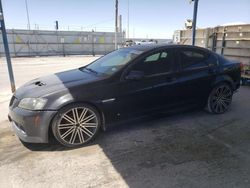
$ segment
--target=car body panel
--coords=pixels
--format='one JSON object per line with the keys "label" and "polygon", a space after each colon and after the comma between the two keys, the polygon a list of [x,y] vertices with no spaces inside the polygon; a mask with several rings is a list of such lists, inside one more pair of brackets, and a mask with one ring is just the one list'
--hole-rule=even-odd
{"label": "car body panel", "polygon": [[61,92],[59,91],[67,90],[70,88],[74,88],[74,86],[77,86],[85,84],[89,84],[93,82],[98,81],[102,78],[90,73],[85,72],[81,71],[78,69],[74,69],[72,70],[66,71],[50,75],[35,79],[27,83],[21,87],[15,92],[15,96],[18,98],[31,97],[42,97],[47,96],[56,92]]}
{"label": "car body panel", "polygon": [[[180,100],[183,100],[183,103],[195,102],[204,102],[212,88],[211,86],[214,81],[215,80],[219,70],[218,67],[217,63],[214,62],[218,60],[212,55],[214,54],[208,54],[208,58],[203,62],[205,63],[198,66],[193,67],[185,69],[183,69],[181,64],[181,60],[179,57],[179,67],[180,71],[179,72],[178,79],[180,86],[180,91],[179,96]],[[180,57],[180,53],[177,53],[177,56]],[[184,47],[184,49],[189,49],[186,47]],[[204,51],[204,53],[209,53],[206,51]],[[178,48],[181,49],[183,48]]]}
{"label": "car body panel", "polygon": [[14,107],[16,108],[11,109],[9,113],[9,116],[11,120],[12,126],[13,129],[21,140],[25,142],[42,143],[48,143],[49,141],[49,136],[48,134],[50,123],[52,119],[57,112],[58,111],[31,111],[22,109],[18,107]]}

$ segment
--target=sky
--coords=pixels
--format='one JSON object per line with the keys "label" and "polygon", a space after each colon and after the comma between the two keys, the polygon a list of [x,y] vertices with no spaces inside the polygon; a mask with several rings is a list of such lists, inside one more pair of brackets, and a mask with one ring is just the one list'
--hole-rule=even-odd
{"label": "sky", "polygon": [[[93,29],[97,31],[114,31],[115,19],[115,0],[27,0],[31,29],[37,28],[54,30],[55,21],[59,20],[59,30],[84,30],[89,31]],[[128,6],[129,8],[129,38],[171,38],[175,30],[184,29],[184,24],[187,19],[192,19],[193,13],[193,3],[190,4],[190,0],[119,0],[119,12],[122,16],[122,20],[123,30],[128,30]],[[250,24],[250,0],[199,0],[199,4],[197,26],[199,28],[212,27],[228,23],[242,22]],[[25,0],[2,0],[4,14],[6,27],[10,29],[15,28],[27,28],[27,20]]]}

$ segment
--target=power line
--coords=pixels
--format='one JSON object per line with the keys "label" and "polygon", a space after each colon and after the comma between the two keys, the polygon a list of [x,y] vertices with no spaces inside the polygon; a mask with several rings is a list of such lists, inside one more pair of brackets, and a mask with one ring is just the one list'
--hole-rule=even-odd
{"label": "power line", "polygon": [[114,18],[110,19],[109,19],[98,22],[90,25],[84,26],[81,28],[87,28],[91,27],[105,23],[109,22],[114,21]]}

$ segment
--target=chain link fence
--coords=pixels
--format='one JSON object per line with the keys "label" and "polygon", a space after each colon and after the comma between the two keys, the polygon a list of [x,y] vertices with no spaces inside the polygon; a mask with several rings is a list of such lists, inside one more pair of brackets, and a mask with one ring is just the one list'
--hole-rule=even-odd
{"label": "chain link fence", "polygon": [[[8,41],[10,50],[11,57],[34,56],[67,55],[103,55],[115,50],[115,32],[99,32],[91,31],[93,32],[79,31],[57,31],[35,30],[19,30],[13,29],[11,30],[7,30]],[[118,46],[122,46],[124,39],[124,33],[118,33]],[[0,42],[0,56],[4,56],[3,42],[1,37]]]}

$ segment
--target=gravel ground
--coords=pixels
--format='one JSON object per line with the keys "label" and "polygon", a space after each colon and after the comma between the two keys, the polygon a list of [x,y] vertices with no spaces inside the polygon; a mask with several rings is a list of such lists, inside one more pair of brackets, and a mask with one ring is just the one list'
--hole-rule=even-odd
{"label": "gravel ground", "polygon": [[[175,114],[161,114],[126,122],[109,128],[105,133],[101,132],[95,141],[88,146],[76,149],[66,149],[56,143],[50,144],[35,144],[23,145],[11,131],[9,122],[5,118],[0,124],[0,187],[97,187],[188,187],[192,188],[229,187],[250,187],[250,87],[241,87],[234,97],[231,109],[227,113],[220,115],[211,115],[201,110],[197,110]],[[52,70],[53,66],[49,66],[49,71],[60,70],[64,64]],[[5,104],[0,102],[1,108]]]}

